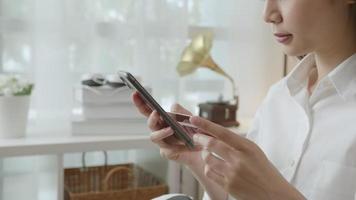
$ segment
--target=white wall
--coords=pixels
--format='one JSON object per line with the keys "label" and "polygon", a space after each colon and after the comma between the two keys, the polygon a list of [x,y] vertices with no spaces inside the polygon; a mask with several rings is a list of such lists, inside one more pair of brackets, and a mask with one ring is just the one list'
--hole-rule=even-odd
{"label": "white wall", "polygon": [[236,65],[235,71],[237,79],[237,83],[240,87],[241,103],[240,115],[245,116],[252,116],[266,94],[270,85],[277,81],[282,77],[283,69],[283,55],[278,47],[276,42],[272,37],[272,33],[270,27],[263,20],[262,16],[263,2],[259,1],[251,1],[247,5],[245,0],[238,0],[236,3],[237,8],[234,15],[240,15],[231,23],[235,24],[232,34],[238,36],[233,38],[230,54],[232,59],[231,61]]}

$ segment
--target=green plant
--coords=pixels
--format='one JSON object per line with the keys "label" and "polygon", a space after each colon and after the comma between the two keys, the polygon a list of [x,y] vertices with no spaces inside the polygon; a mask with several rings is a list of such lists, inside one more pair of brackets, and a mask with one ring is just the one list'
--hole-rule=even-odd
{"label": "green plant", "polygon": [[1,75],[0,78],[0,96],[23,96],[32,94],[33,84],[17,76],[3,75]]}

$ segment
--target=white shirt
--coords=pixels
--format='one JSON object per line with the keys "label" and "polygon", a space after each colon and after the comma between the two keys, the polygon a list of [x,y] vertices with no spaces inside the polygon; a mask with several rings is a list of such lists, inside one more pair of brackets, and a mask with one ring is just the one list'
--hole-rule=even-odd
{"label": "white shirt", "polygon": [[[315,64],[314,55],[310,54],[304,58],[290,74],[272,87],[256,114],[253,127],[247,137],[260,146],[270,160],[287,180],[293,185],[309,200],[356,200],[356,98],[356,54],[347,59],[320,81],[311,96],[307,93],[307,85],[309,74]],[[209,196],[205,195],[204,199],[209,200]]]}

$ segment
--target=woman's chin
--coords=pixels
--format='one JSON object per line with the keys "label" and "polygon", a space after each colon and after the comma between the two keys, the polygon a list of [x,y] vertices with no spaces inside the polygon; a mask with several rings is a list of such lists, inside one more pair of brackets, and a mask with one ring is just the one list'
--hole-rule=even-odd
{"label": "woman's chin", "polygon": [[284,46],[283,45],[282,50],[285,54],[289,56],[296,57],[304,56],[309,53],[311,52],[307,51],[304,48],[303,50],[301,49],[290,46]]}

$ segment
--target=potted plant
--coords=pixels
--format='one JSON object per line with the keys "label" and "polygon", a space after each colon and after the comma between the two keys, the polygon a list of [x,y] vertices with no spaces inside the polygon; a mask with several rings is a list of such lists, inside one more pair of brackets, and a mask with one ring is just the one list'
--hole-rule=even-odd
{"label": "potted plant", "polygon": [[27,124],[29,108],[30,100],[30,96],[34,85],[18,76],[10,75],[0,75],[0,138],[16,138],[25,136]]}

